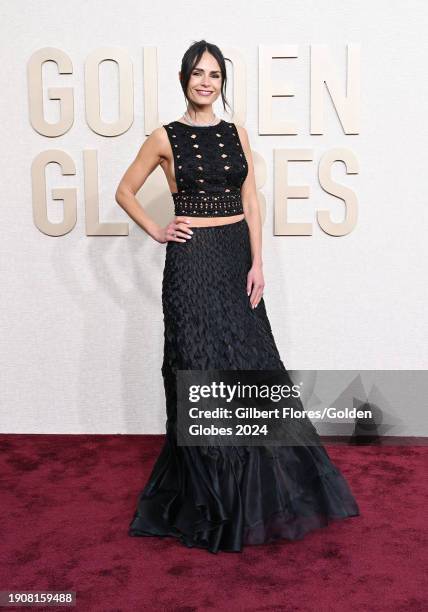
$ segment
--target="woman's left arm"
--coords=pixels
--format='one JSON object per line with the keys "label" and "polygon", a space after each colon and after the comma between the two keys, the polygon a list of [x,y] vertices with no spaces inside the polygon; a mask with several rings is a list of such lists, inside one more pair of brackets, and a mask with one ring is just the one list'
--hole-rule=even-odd
{"label": "woman's left arm", "polygon": [[249,228],[251,246],[252,264],[247,276],[247,293],[250,297],[250,301],[252,308],[256,308],[263,294],[264,284],[262,253],[262,227],[259,203],[257,197],[253,160],[247,132],[244,127],[236,125],[241,144],[244,151],[248,167],[248,174],[241,188],[241,193],[245,218]]}

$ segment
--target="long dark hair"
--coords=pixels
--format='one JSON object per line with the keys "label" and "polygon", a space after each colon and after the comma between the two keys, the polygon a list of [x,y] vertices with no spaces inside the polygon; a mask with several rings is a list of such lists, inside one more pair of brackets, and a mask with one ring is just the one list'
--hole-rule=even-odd
{"label": "long dark hair", "polygon": [[227,80],[226,65],[224,56],[219,47],[204,40],[195,41],[186,51],[182,59],[181,66],[181,74],[180,81],[186,102],[191,106],[196,114],[196,108],[191,100],[187,97],[187,89],[191,74],[194,67],[200,59],[204,52],[207,51],[215,57],[220,67],[222,81],[221,90],[221,94],[224,110],[226,110],[226,105],[232,110],[226,98],[225,93]]}

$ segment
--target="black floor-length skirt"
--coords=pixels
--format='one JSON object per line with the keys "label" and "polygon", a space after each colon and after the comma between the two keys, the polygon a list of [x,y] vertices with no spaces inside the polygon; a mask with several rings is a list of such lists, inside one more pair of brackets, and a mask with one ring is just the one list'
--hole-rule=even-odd
{"label": "black floor-length skirt", "polygon": [[[359,515],[359,508],[344,477],[330,459],[322,444],[268,447],[262,446],[178,446],[176,429],[177,409],[176,370],[240,369],[279,370],[287,372],[276,347],[263,298],[253,310],[246,292],[247,275],[252,263],[248,223],[244,220],[221,226],[193,227],[193,237],[185,243],[167,242],[162,289],[164,321],[164,359],[162,367],[166,399],[166,439],[148,480],[138,499],[138,504],[129,528],[130,536],[175,536],[186,546],[204,548],[214,553],[221,551],[241,551],[245,546],[266,543],[279,539],[300,540],[309,531],[327,525],[331,520]],[[312,437],[316,431],[311,422],[306,420],[305,425]]]}

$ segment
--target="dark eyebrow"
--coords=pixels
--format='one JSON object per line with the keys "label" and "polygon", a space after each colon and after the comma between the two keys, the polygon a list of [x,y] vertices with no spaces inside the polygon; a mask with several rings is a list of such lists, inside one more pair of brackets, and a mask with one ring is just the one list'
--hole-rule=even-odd
{"label": "dark eyebrow", "polygon": [[[204,69],[196,67],[192,70],[198,70],[204,72]],[[220,71],[218,70],[212,70],[209,72],[214,73],[220,73]]]}

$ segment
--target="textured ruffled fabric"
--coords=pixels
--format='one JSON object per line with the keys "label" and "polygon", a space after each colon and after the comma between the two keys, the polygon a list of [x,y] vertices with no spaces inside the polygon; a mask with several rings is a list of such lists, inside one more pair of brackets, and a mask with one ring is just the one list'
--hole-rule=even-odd
{"label": "textured ruffled fabric", "polygon": [[[167,244],[162,290],[164,321],[164,359],[162,367],[165,388],[167,421],[165,443],[139,499],[129,530],[130,536],[175,536],[186,546],[205,548],[211,552],[242,550],[244,546],[266,543],[283,538],[291,540],[301,539],[310,530],[325,526],[332,520],[359,515],[359,508],[344,477],[330,459],[309,419],[294,423],[296,446],[256,446],[252,447],[178,446],[176,427],[177,408],[176,373],[178,369],[232,369],[283,370],[286,377],[287,372],[276,347],[263,298],[256,309],[252,309],[246,291],[247,274],[252,264],[248,226],[244,219],[236,223],[213,227],[193,227],[193,237],[185,243],[171,242]],[[304,445],[306,439],[316,440],[318,444]]]}

